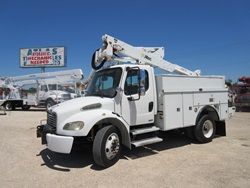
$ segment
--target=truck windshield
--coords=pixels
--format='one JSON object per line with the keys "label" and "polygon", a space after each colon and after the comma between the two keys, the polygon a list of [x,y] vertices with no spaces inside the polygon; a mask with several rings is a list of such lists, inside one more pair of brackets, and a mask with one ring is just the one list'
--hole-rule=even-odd
{"label": "truck windshield", "polygon": [[116,95],[116,88],[118,87],[120,80],[122,72],[122,69],[120,68],[113,68],[111,69],[106,69],[96,72],[88,88],[87,92],[85,96],[96,96],[112,98]]}
{"label": "truck windshield", "polygon": [[61,85],[53,84],[49,84],[48,86],[49,90],[59,90],[63,91],[63,87]]}

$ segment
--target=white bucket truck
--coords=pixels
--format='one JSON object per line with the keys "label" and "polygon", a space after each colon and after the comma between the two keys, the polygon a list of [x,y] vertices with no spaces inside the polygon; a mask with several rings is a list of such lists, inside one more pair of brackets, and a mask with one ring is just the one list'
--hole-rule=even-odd
{"label": "white bucket truck", "polygon": [[[234,109],[228,107],[228,92],[225,86],[225,78],[222,76],[200,76],[200,71],[193,72],[179,66],[163,60],[164,54],[164,48],[152,48],[134,47],[108,35],[103,35],[103,46],[92,55],[92,68],[97,69],[103,68],[90,75],[91,81],[89,85],[85,97],[74,99],[54,106],[48,109],[47,114],[47,123],[37,126],[37,136],[42,138],[42,143],[47,145],[48,149],[55,152],[70,154],[74,143],[84,144],[89,142],[93,144],[93,157],[96,164],[105,167],[111,166],[117,162],[120,156],[122,144],[131,149],[133,146],[137,147],[162,141],[162,139],[156,133],[160,131],[167,131],[177,129],[186,130],[187,135],[202,143],[210,142],[216,134],[226,136],[225,120],[233,115]],[[174,72],[180,75],[155,75],[154,70],[155,67],[170,72]],[[102,66],[106,62],[116,62],[106,67]]]}
{"label": "white bucket truck", "polygon": [[[5,100],[2,105],[8,110],[13,110],[17,107],[21,107],[24,110],[28,110],[32,106],[40,106],[48,108],[56,104],[75,98],[76,94],[73,95],[63,89],[62,84],[67,85],[74,84],[79,81],[83,78],[83,74],[81,69],[77,69],[73,70],[70,70],[51,72],[26,75],[13,77],[9,77],[1,78],[0,83],[0,89],[7,92],[1,92],[1,98]],[[37,85],[36,93],[32,94],[28,93],[27,96],[22,96],[21,90],[24,85]]]}

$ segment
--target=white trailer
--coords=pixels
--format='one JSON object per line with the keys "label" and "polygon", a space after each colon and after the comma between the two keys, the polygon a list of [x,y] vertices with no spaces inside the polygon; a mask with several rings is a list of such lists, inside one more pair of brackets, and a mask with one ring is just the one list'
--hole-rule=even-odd
{"label": "white trailer", "polygon": [[[48,149],[55,152],[64,153],[70,153],[74,144],[84,144],[89,142],[93,144],[93,155],[95,163],[104,167],[108,167],[116,163],[119,159],[122,144],[131,149],[132,146],[137,147],[162,141],[161,137],[157,136],[156,132],[177,129],[184,130],[189,137],[203,143],[211,142],[216,134],[226,136],[226,131],[225,120],[233,115],[235,109],[228,106],[228,94],[225,85],[225,76],[200,76],[200,71],[191,71],[179,66],[163,60],[164,54],[163,48],[152,48],[134,47],[106,34],[103,38],[103,46],[93,54],[92,61],[92,65],[93,69],[101,69],[90,75],[91,81],[88,87],[85,97],[71,100],[52,107],[47,112],[47,123],[37,126],[37,136],[42,138],[42,143],[47,145]],[[181,75],[155,75],[154,70],[155,66],[168,72],[174,72]],[[112,62],[108,67],[102,67],[106,62]]]}
{"label": "white trailer", "polygon": [[[79,81],[83,78],[83,74],[80,68],[75,70],[58,71],[54,72],[40,73],[13,77],[1,78],[0,89],[2,90],[9,91],[6,93],[1,92],[1,98],[5,99],[5,101],[2,105],[8,110],[13,110],[17,107],[21,107],[24,110],[28,110],[32,106],[41,106],[49,108],[49,107],[73,98],[69,92],[64,91],[62,86],[59,84],[73,84],[78,81]],[[29,94],[26,96],[22,96],[21,92],[21,88],[26,85],[30,85],[31,84],[37,86],[37,90],[36,94]]]}

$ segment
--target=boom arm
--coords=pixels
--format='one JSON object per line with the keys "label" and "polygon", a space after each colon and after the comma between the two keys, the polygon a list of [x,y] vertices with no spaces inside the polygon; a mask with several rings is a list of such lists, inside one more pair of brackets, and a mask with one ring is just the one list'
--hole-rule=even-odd
{"label": "boom arm", "polygon": [[20,76],[3,78],[0,79],[0,87],[5,87],[10,89],[12,94],[14,95],[14,93],[18,93],[18,89],[25,85],[32,84],[37,84],[48,83],[46,84],[53,83],[65,83],[69,84],[75,82],[75,81],[83,79],[83,74],[81,69],[74,69],[76,70],[72,70],[60,71],[43,73],[33,74]]}
{"label": "boom arm", "polygon": [[[133,63],[150,65],[150,66],[158,68],[168,72],[174,72],[178,74],[185,75],[194,76],[198,76],[200,75],[200,71],[191,71],[185,68],[175,64],[173,64],[163,59],[164,55],[164,48],[162,47],[153,47],[149,48],[141,47],[134,47],[108,35],[104,35],[102,38],[103,42],[103,46],[98,50],[95,53],[92,59],[92,66],[95,70],[96,69],[100,68],[106,61],[109,62],[128,62]],[[96,63],[97,63],[101,64],[96,68],[95,67]],[[123,56],[118,56],[118,54],[120,54]]]}
{"label": "boom arm", "polygon": [[71,70],[59,71],[53,72],[41,73],[26,75],[21,76],[11,77],[4,78],[6,86],[7,85],[18,85],[21,83],[23,83],[23,85],[28,84],[29,84],[42,81],[44,79],[48,79],[48,78],[60,80],[79,80],[83,79],[83,74],[81,69],[74,69],[76,70]]}
{"label": "boom arm", "polygon": [[83,78],[83,74],[81,69],[77,69],[73,70],[69,70],[61,71],[51,72],[41,73],[26,75],[22,76],[10,77],[9,79],[14,82],[17,81],[24,80],[44,78],[61,77],[68,77],[68,79],[81,80]]}

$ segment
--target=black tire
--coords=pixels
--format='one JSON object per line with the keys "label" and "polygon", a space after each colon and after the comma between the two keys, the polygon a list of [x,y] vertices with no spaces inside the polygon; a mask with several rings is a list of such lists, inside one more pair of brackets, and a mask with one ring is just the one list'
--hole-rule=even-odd
{"label": "black tire", "polygon": [[23,105],[22,108],[22,110],[29,110],[31,106],[27,105]]}
{"label": "black tire", "polygon": [[55,105],[56,104],[53,100],[49,99],[48,99],[46,103],[46,109],[50,108],[50,107]]}
{"label": "black tire", "polygon": [[119,160],[121,151],[121,137],[119,132],[116,127],[115,128],[112,124],[111,126],[107,126],[99,130],[96,135],[94,140],[93,147],[93,157],[96,164],[103,167],[109,167],[113,165]]}
{"label": "black tire", "polygon": [[239,106],[236,107],[236,112],[242,112],[242,108]]}
{"label": "black tire", "polygon": [[100,50],[98,49],[93,53],[92,58],[91,64],[93,69],[96,70],[100,69],[104,64],[106,61],[105,59],[101,61],[103,62],[99,63],[95,62],[95,53]]}
{"label": "black tire", "polygon": [[5,109],[9,111],[11,111],[15,109],[14,105],[10,102],[6,102],[5,105]]}
{"label": "black tire", "polygon": [[195,127],[194,131],[195,137],[198,141],[202,143],[206,143],[211,142],[215,134],[216,129],[215,122],[212,117],[208,115],[205,115],[200,119]]}

